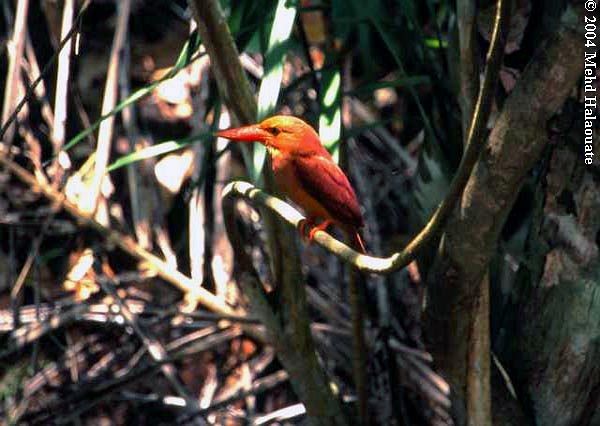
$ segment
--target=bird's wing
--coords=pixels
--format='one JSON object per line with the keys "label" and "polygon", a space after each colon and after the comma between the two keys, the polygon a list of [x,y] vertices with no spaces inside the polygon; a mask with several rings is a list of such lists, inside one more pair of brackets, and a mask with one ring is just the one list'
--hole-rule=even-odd
{"label": "bird's wing", "polygon": [[351,226],[355,229],[363,227],[363,219],[355,193],[343,171],[329,158],[321,155],[312,155],[310,156],[298,156],[294,157],[295,172],[299,181],[307,193],[320,203],[334,219],[342,224]]}

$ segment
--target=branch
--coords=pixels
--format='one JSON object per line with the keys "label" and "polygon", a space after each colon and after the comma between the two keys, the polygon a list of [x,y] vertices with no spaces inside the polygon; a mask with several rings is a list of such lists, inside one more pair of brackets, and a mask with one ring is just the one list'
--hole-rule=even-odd
{"label": "branch", "polygon": [[[248,182],[237,181],[227,184],[222,193],[222,199],[224,214],[229,215],[233,214],[233,208],[232,199],[239,197],[245,199],[255,206],[266,208],[277,215],[292,227],[298,228],[301,221],[305,219],[303,215],[293,207],[280,199],[266,193]],[[398,269],[397,265],[405,261],[398,253],[386,258],[382,258],[361,254],[335,238],[323,231],[317,231],[314,236],[314,241],[319,245],[345,262],[351,264],[361,271],[382,274],[386,274]]]}
{"label": "branch", "polygon": [[477,40],[477,3],[471,0],[459,0],[457,3],[457,20],[459,36],[460,70],[460,99],[462,114],[463,134],[467,135],[470,117],[472,117],[475,103],[477,98],[478,90],[479,74]]}

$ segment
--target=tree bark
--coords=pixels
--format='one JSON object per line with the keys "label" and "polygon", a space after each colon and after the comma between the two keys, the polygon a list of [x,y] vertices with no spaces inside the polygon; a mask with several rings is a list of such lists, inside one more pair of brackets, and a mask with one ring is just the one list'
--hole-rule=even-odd
{"label": "tree bark", "polygon": [[536,426],[596,425],[600,419],[600,290],[600,260],[596,238],[600,230],[600,187],[592,169],[584,165],[580,152],[563,143],[552,154],[545,180],[547,184],[540,192],[536,209],[540,211],[530,233],[526,247],[526,261],[521,264],[512,297],[514,308],[505,310],[501,334],[509,337],[497,345],[497,353],[508,370],[521,399],[527,401]]}

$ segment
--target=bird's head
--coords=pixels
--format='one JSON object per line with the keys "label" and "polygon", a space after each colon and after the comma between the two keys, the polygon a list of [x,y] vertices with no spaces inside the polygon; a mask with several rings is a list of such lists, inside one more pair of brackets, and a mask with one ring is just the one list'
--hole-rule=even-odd
{"label": "bird's head", "polygon": [[217,136],[241,142],[258,142],[263,144],[271,151],[277,151],[291,153],[310,153],[319,151],[323,149],[319,139],[318,135],[312,127],[301,119],[291,116],[278,115],[266,119],[258,124],[223,130],[216,133]]}

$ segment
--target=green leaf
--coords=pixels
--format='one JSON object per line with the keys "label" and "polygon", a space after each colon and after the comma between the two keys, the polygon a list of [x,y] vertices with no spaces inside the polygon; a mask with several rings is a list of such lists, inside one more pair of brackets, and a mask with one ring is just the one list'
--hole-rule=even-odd
{"label": "green leaf", "polygon": [[[268,47],[265,56],[265,73],[261,82],[258,98],[258,108],[257,119],[260,121],[273,113],[280,95],[285,59],[289,44],[289,40],[296,16],[297,12],[296,5],[290,5],[288,0],[279,0],[277,6],[273,23],[269,37]],[[266,151],[264,146],[255,144],[250,175],[254,182],[258,181],[261,172],[266,158]]]}
{"label": "green leaf", "polygon": [[176,75],[182,69],[188,65],[197,58],[194,54],[198,49],[200,45],[200,38],[196,30],[190,36],[188,40],[183,47],[175,64],[164,77],[134,92],[126,99],[121,102],[111,111],[101,117],[89,127],[80,132],[67,143],[63,149],[66,151],[70,149],[96,130],[105,119],[118,113],[125,108],[141,99],[149,94],[160,84]]}
{"label": "green leaf", "polygon": [[427,47],[435,49],[446,48],[448,47],[448,42],[445,40],[441,40],[437,38],[426,38],[425,40],[425,44]]}
{"label": "green leaf", "polygon": [[121,157],[107,167],[107,172],[111,172],[117,169],[141,160],[157,157],[157,156],[178,150],[199,140],[207,141],[213,137],[211,133],[205,132],[178,140],[171,140],[147,147],[140,150]]}
{"label": "green leaf", "polygon": [[281,86],[283,74],[283,67],[288,47],[288,42],[295,19],[296,15],[296,8],[286,6],[287,0],[279,0],[275,15],[274,23],[270,34],[268,46],[265,58],[265,73],[261,83],[258,98],[258,120],[262,120],[273,111],[277,103]]}
{"label": "green leaf", "polygon": [[341,74],[339,69],[330,69],[322,73],[322,89],[320,92],[320,100],[321,112],[319,118],[319,133],[321,140],[324,145],[332,154],[336,163],[339,159],[339,142],[341,134],[342,125],[341,120]]}

